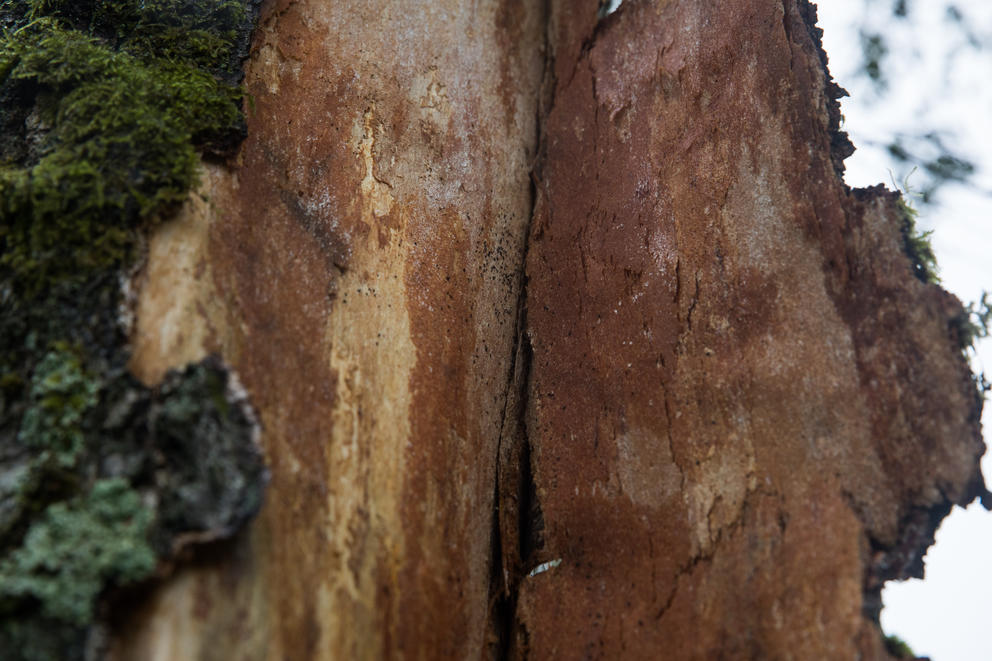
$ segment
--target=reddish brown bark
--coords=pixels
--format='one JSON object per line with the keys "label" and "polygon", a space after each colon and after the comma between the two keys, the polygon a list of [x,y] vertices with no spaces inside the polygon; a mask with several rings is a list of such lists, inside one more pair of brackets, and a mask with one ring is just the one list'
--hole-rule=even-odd
{"label": "reddish brown bark", "polygon": [[893,196],[879,191],[848,192],[837,172],[846,142],[836,134],[836,92],[825,70],[812,14],[805,3],[745,1],[730,3],[633,3],[578,41],[583,28],[559,27],[554,97],[542,124],[546,141],[528,257],[527,333],[532,349],[527,430],[544,535],[530,563],[561,557],[557,569],[521,581],[517,650],[535,658],[648,658],[659,652],[678,659],[882,657],[869,617],[881,579],[909,576],[939,517],[981,490],[979,400],[950,328],[961,307],[948,293],[914,279],[903,245]]}
{"label": "reddish brown bark", "polygon": [[838,174],[847,143],[836,131],[838,111],[806,0],[632,1],[600,23],[594,2],[332,3],[281,0],[266,4],[246,80],[256,105],[237,161],[209,169],[203,195],[152,239],[139,305],[133,369],[152,383],[171,365],[217,350],[238,370],[260,414],[272,481],[264,511],[245,537],[173,575],[118,628],[115,657],[204,659],[467,658],[886,658],[873,619],[880,580],[911,574],[943,513],[981,492],[979,400],[950,322],[962,309],[952,296],[913,277],[891,193],[847,190]]}

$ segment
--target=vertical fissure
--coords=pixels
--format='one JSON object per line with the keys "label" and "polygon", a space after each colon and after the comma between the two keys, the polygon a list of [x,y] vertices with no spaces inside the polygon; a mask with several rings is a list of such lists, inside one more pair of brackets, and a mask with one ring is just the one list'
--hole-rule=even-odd
{"label": "vertical fissure", "polygon": [[530,180],[530,209],[520,257],[520,278],[516,311],[515,332],[497,449],[496,477],[494,487],[493,545],[490,590],[490,630],[496,637],[493,659],[516,658],[514,642],[520,631],[516,618],[518,589],[527,563],[541,543],[543,524],[533,472],[531,447],[527,425],[527,415],[533,351],[527,333],[527,284],[526,267],[538,200],[538,173],[543,154],[544,140],[542,126],[545,109],[541,104],[538,109],[536,139],[537,153]]}
{"label": "vertical fissure", "polygon": [[530,382],[531,350],[525,331],[526,316],[525,303],[522,297],[513,370],[501,437],[496,479],[490,602],[490,628],[497,637],[494,659],[514,658],[514,644],[519,632],[516,617],[519,586],[529,562],[542,546],[543,522],[532,465],[532,452],[527,429],[527,396]]}
{"label": "vertical fissure", "polygon": [[[524,431],[519,460],[520,481],[518,490],[519,496],[517,516],[518,520],[518,556],[522,569],[534,563],[534,558],[544,546],[543,542],[544,522],[535,479],[531,444],[526,432],[526,418],[523,422]],[[529,373],[530,359],[528,355],[530,351],[528,342],[525,351],[525,359]]]}
{"label": "vertical fissure", "polygon": [[496,457],[489,608],[489,631],[494,638],[490,657],[497,659],[519,658],[522,651],[515,641],[526,639],[526,633],[517,619],[517,605],[520,585],[526,567],[543,543],[543,521],[533,469],[533,453],[528,432],[527,421],[533,352],[527,331],[527,305],[528,293],[527,262],[539,206],[541,174],[546,150],[545,119],[552,109],[555,85],[553,41],[551,35],[551,0],[544,0],[542,7],[544,70],[537,100],[534,156],[530,176],[530,207],[521,252],[515,330]]}

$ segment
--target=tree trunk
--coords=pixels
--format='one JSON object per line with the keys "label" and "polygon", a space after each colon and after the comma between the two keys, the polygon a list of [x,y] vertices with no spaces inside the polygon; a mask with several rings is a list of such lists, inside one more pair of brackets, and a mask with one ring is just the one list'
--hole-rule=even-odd
{"label": "tree trunk", "polygon": [[263,510],[248,532],[184,565],[116,625],[112,656],[118,659],[573,658],[782,659],[887,658],[876,623],[882,581],[916,574],[936,525],[953,503],[967,503],[982,491],[980,401],[953,328],[963,309],[952,295],[915,277],[896,196],[880,189],[850,191],[840,177],[848,149],[811,6],[804,0],[737,0],[721,3],[633,0],[600,21],[593,2],[323,2],[277,0],[265,5],[247,72],[249,135],[233,163],[206,166],[205,182],[176,219],[155,232],[142,273],[132,369],[149,384],[174,367],[216,351],[237,370],[259,414],[271,480]]}

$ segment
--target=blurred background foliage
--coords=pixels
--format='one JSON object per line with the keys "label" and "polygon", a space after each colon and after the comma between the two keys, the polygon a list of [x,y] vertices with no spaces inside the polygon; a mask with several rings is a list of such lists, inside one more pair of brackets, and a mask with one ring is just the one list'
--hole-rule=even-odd
{"label": "blurred background foliage", "polygon": [[[860,10],[849,19],[857,22],[860,48],[859,60],[854,76],[845,80],[854,96],[889,124],[876,123],[871,131],[854,136],[858,147],[884,151],[890,162],[894,180],[900,183],[908,178],[922,205],[933,204],[948,183],[967,186],[986,195],[992,195],[992,190],[978,176],[982,160],[969,139],[969,132],[952,113],[946,113],[947,101],[957,96],[966,77],[960,74],[974,69],[992,56],[992,31],[987,20],[989,3],[960,0],[862,0]],[[929,86],[925,95],[914,93],[922,85]],[[821,1],[821,14],[832,10]],[[847,79],[847,71],[833,71]],[[833,64],[836,53],[828,50]]]}

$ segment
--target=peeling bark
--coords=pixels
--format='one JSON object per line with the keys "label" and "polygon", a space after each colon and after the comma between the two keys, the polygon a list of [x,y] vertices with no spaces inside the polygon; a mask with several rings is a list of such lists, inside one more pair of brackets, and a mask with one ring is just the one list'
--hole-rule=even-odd
{"label": "peeling bark", "polygon": [[599,22],[595,3],[451,2],[344,4],[282,0],[265,5],[246,80],[256,105],[238,160],[211,168],[200,197],[152,239],[138,310],[133,370],[148,380],[175,364],[217,351],[236,367],[259,412],[272,479],[267,502],[250,535],[172,578],[118,627],[115,658],[657,658],[887,658],[876,627],[881,581],[913,575],[942,515],[981,494],[979,399],[953,330],[960,302],[916,278],[903,248],[895,196],[880,189],[850,191],[839,178],[851,146],[839,130],[838,87],[828,78],[812,7],[804,0],[737,0],[729,3],[631,2]]}

